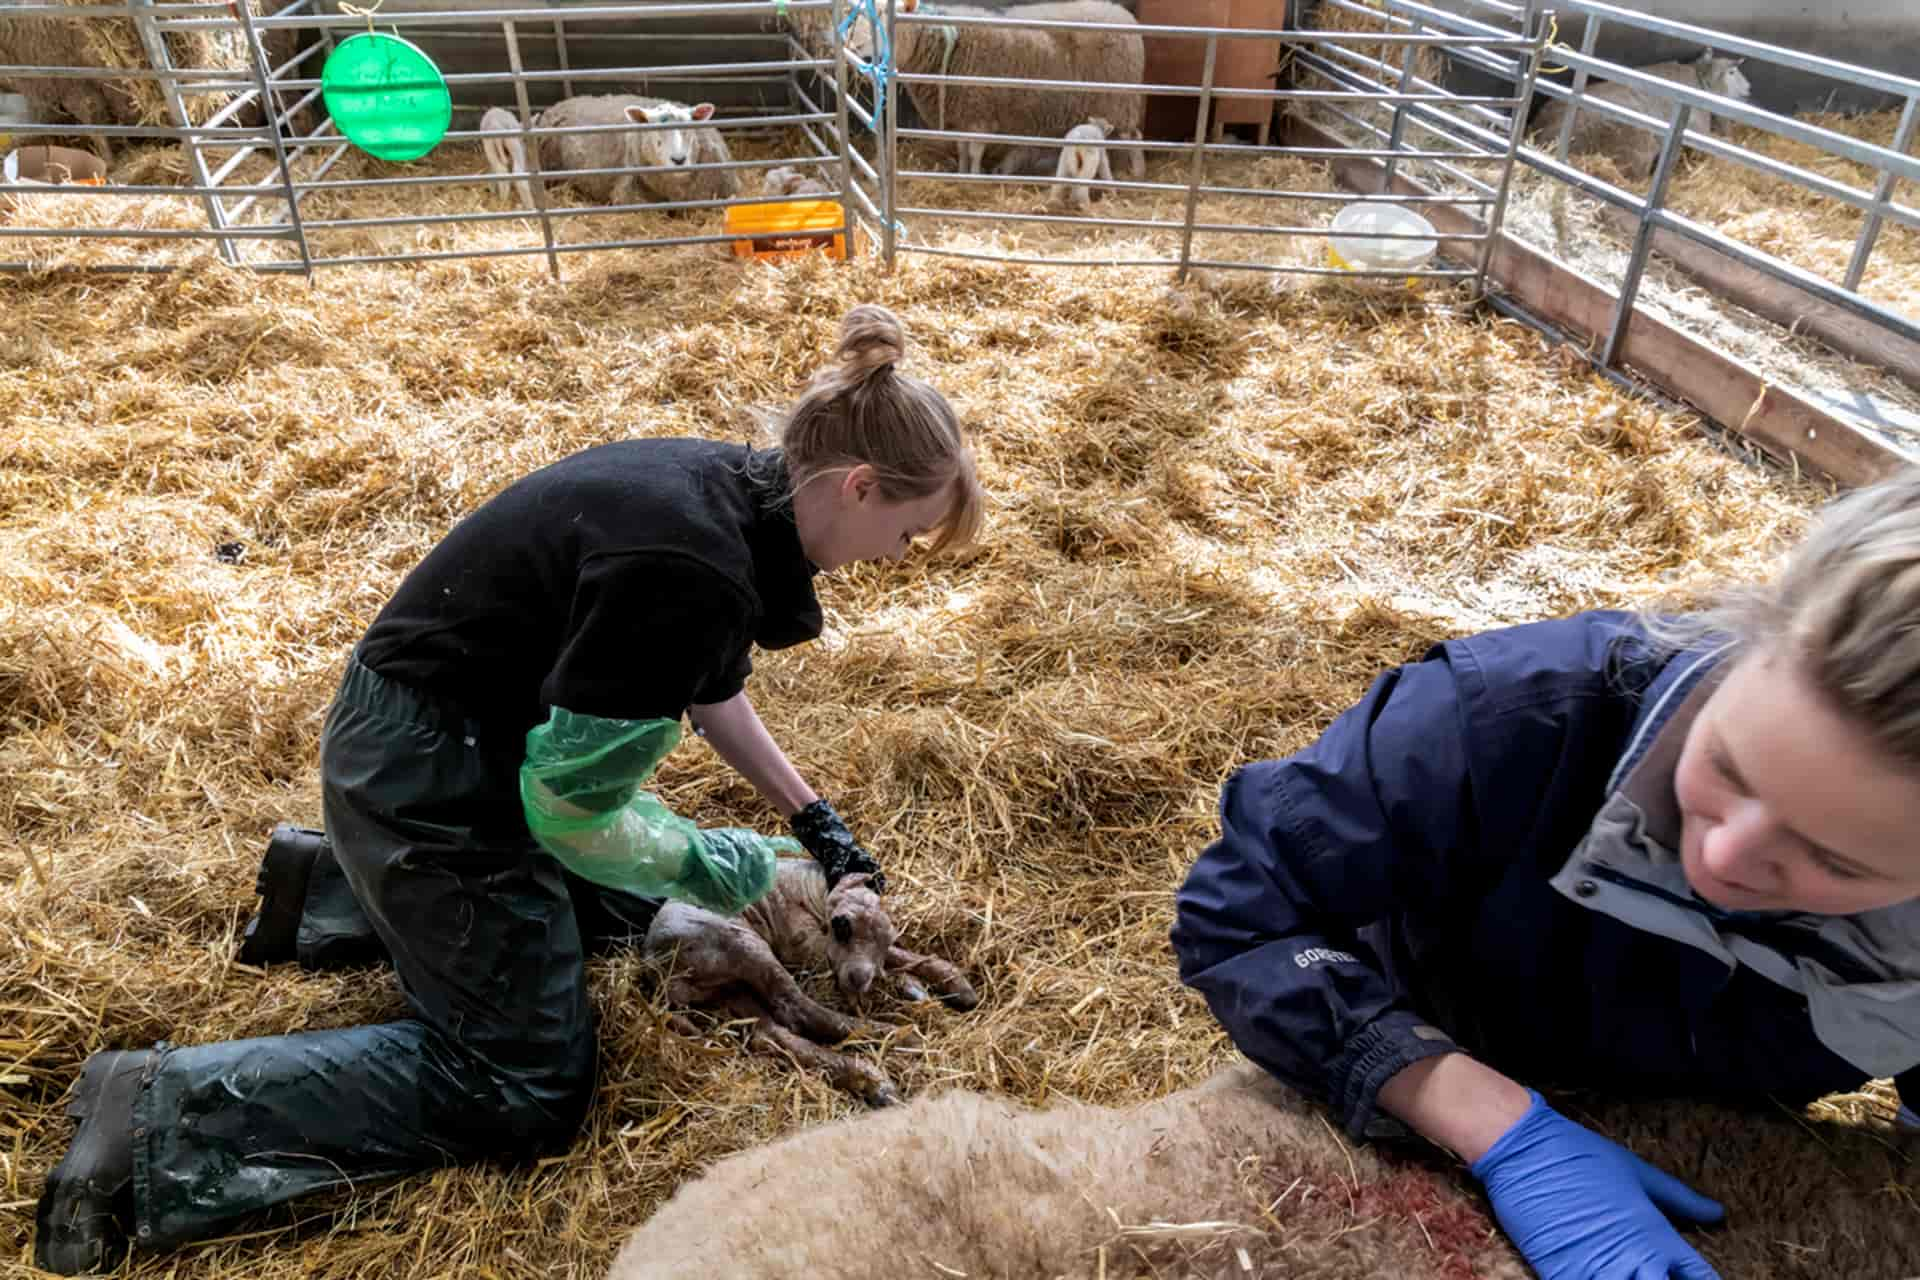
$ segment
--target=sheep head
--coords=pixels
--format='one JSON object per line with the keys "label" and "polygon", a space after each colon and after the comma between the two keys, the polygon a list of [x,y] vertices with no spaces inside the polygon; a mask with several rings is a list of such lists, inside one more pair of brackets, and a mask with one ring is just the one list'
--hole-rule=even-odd
{"label": "sheep head", "polygon": [[885,971],[888,951],[899,935],[878,895],[869,885],[869,876],[861,872],[843,875],[827,894],[827,953],[837,986],[852,996],[867,992]]}
{"label": "sheep head", "polygon": [[1714,56],[1708,56],[1696,68],[1701,86],[1708,91],[1736,100],[1747,100],[1751,94],[1751,84],[1740,69],[1743,59]]}
{"label": "sheep head", "polygon": [[[875,45],[872,23],[863,14],[853,21],[844,39],[845,48],[863,62],[872,62]],[[906,46],[914,42],[920,33],[919,28],[909,24],[895,26],[893,30],[894,58],[895,65],[906,65],[910,60]],[[915,0],[900,0],[896,12],[902,14],[916,12],[919,7]]]}
{"label": "sheep head", "polygon": [[[629,163],[638,166],[687,165],[693,158],[695,136],[689,126],[645,131],[630,135]],[[625,114],[634,123],[643,124],[691,126],[710,118],[715,110],[711,103],[703,103],[690,107],[678,103],[653,106],[628,106]]]}

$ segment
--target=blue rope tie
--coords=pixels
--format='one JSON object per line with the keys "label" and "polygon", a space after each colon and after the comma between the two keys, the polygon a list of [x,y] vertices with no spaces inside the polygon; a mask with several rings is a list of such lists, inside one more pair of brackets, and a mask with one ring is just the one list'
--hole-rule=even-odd
{"label": "blue rope tie", "polygon": [[875,86],[875,103],[873,117],[876,124],[881,120],[885,105],[888,81],[895,75],[890,37],[877,11],[876,0],[858,0],[851,4],[840,26],[838,34],[842,45],[863,10],[874,33],[875,55],[869,62],[869,74]]}

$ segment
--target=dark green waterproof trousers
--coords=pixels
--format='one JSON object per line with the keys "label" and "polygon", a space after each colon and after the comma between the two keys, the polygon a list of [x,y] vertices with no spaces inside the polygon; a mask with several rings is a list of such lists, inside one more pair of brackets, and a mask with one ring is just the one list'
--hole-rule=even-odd
{"label": "dark green waterproof trousers", "polygon": [[488,1157],[522,1157],[565,1147],[585,1116],[593,1091],[596,1045],[583,968],[588,945],[642,934],[656,904],[578,881],[537,849],[517,799],[524,730],[489,728],[375,672],[351,658],[325,725],[322,749],[324,820],[331,847],[313,867],[299,955],[308,966],[391,960],[412,1016],[397,1022],[188,1047],[163,1047],[134,1106],[135,1239],[143,1246],[175,1244],[216,1234],[241,1215],[305,1194]]}

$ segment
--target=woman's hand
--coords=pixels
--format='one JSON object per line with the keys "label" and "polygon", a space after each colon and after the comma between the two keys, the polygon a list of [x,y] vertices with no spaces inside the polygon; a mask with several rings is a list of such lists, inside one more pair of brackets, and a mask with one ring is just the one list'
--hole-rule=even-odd
{"label": "woman's hand", "polygon": [[1725,1218],[1722,1206],[1607,1139],[1563,1117],[1534,1093],[1529,1111],[1470,1168],[1488,1192],[1498,1219],[1513,1243],[1544,1280],[1717,1280],[1717,1273],[1673,1228],[1668,1216],[1700,1224],[1714,1224]]}
{"label": "woman's hand", "polygon": [[829,890],[843,875],[863,872],[869,876],[868,886],[877,893],[885,891],[885,878],[876,860],[858,843],[845,823],[826,800],[816,800],[793,815],[790,821],[793,834],[821,865],[825,872]]}
{"label": "woman's hand", "polygon": [[1415,1063],[1390,1079],[1379,1095],[1380,1105],[1425,1136],[1462,1156],[1486,1189],[1501,1227],[1543,1280],[1717,1280],[1717,1273],[1679,1236],[1666,1215],[1704,1224],[1722,1220],[1724,1208],[1614,1143],[1561,1116],[1533,1092],[1465,1054],[1453,1053]]}

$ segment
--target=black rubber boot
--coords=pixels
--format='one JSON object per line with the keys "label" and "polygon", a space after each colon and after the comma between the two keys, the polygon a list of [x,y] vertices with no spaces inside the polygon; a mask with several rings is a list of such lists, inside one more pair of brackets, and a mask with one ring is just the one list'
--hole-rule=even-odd
{"label": "black rubber boot", "polygon": [[36,1214],[35,1263],[40,1269],[67,1276],[114,1270],[128,1250],[132,1218],[132,1149],[133,1105],[155,1052],[143,1050],[98,1052],[85,1063],[67,1114],[81,1121],[67,1153],[49,1175]]}
{"label": "black rubber boot", "polygon": [[274,828],[256,880],[256,892],[262,900],[254,918],[246,924],[236,958],[242,963],[254,965],[294,962],[297,958],[297,940],[313,865],[326,847],[326,836],[320,831],[282,823]]}

